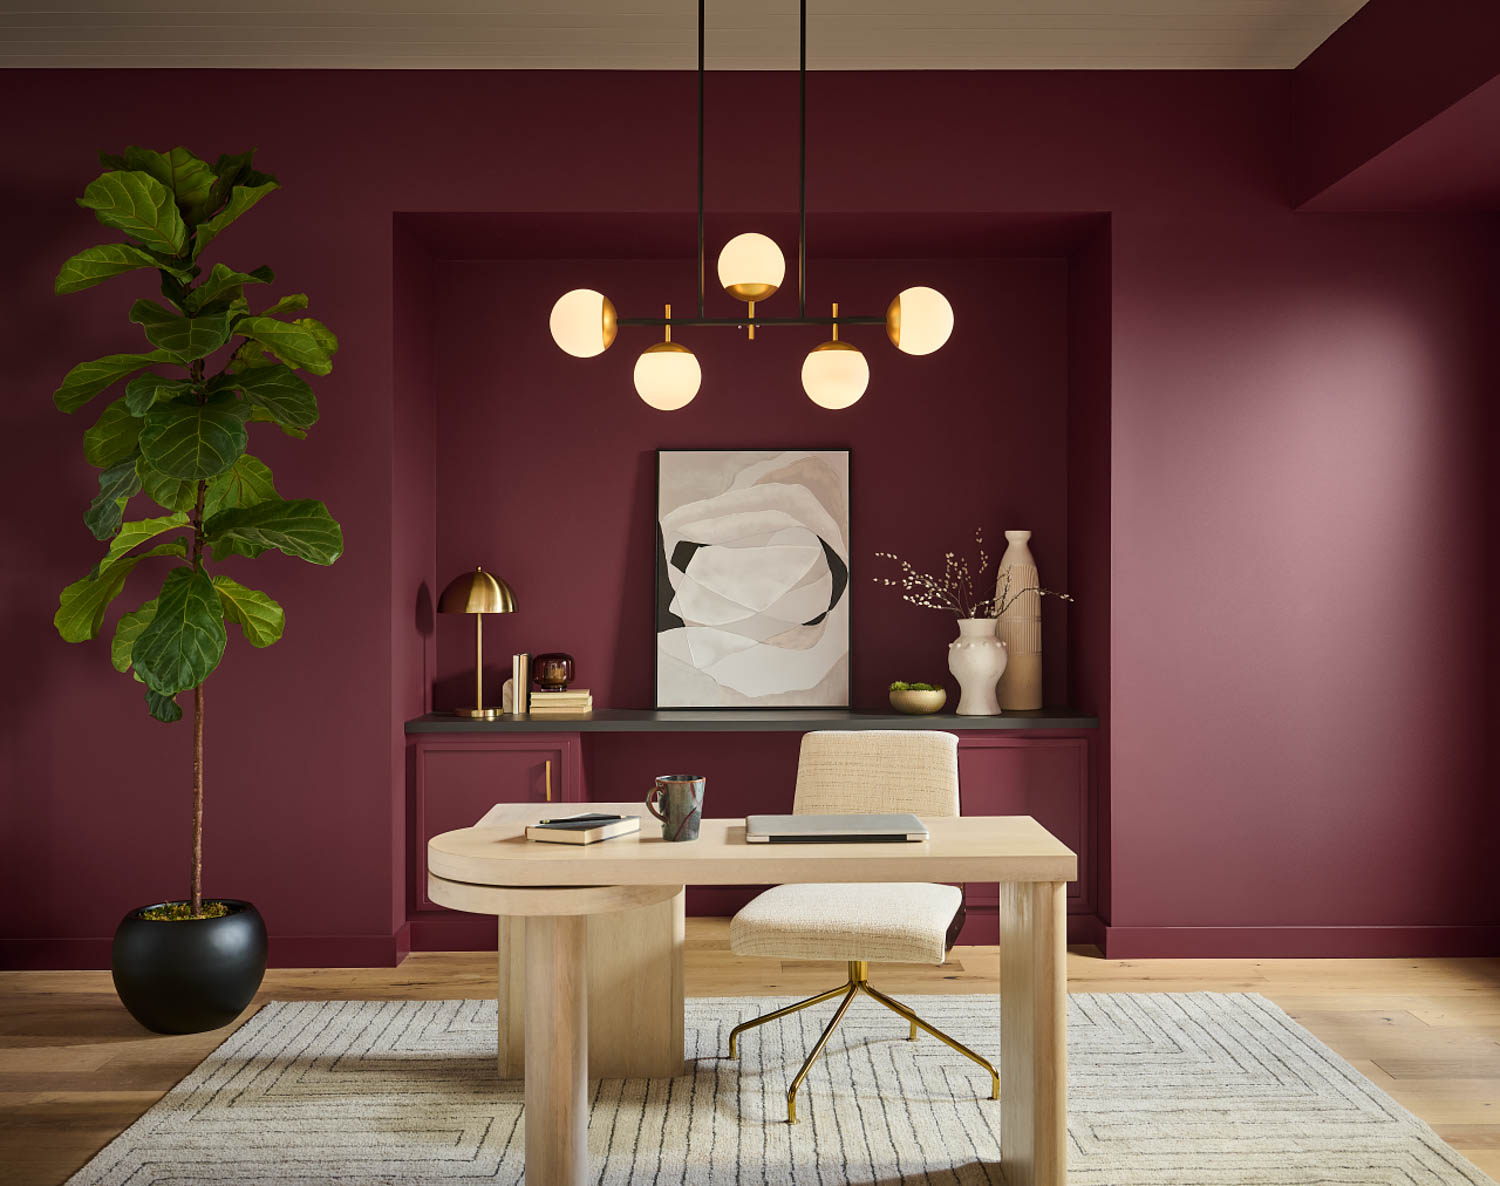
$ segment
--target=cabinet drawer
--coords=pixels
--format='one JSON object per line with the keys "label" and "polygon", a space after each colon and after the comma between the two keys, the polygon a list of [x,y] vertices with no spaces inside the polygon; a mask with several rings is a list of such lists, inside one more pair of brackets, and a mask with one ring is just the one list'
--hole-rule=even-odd
{"label": "cabinet drawer", "polygon": [[578,799],[576,745],[542,743],[534,736],[519,744],[427,743],[418,746],[415,755],[412,849],[413,899],[421,908],[436,909],[426,893],[426,849],[428,840],[443,832],[471,826],[496,803],[559,803]]}
{"label": "cabinet drawer", "polygon": [[[1030,815],[1078,855],[1078,877],[1066,890],[1070,905],[1091,902],[1091,853],[1088,802],[1088,741],[1084,738],[963,738],[959,751],[961,813],[971,815]],[[996,902],[998,892],[992,883],[969,886],[968,899],[977,905]]]}

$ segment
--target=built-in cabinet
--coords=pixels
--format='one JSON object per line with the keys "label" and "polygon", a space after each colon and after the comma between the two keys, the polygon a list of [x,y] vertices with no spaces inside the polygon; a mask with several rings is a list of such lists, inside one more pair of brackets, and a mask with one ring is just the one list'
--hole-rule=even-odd
{"label": "built-in cabinet", "polygon": [[432,836],[471,825],[498,802],[566,802],[580,799],[579,738],[575,735],[547,734],[515,734],[490,737],[431,735],[420,739],[414,747],[411,847],[412,904],[422,910],[442,910],[426,896],[426,844]]}
{"label": "built-in cabinet", "polygon": [[[551,729],[527,732],[520,721],[495,731],[413,731],[408,734],[409,782],[409,909],[414,949],[461,949],[494,945],[494,922],[454,914],[431,902],[426,893],[426,844],[433,835],[472,824],[497,802],[578,803],[585,799],[582,753],[588,735]],[[1031,815],[1078,854],[1078,879],[1068,887],[1068,900],[1074,941],[1092,941],[1096,898],[1095,827],[1091,729],[987,730],[970,726],[958,729],[961,809],[965,815]],[[969,921],[960,942],[993,942],[998,893],[993,883],[967,886]],[[730,913],[758,888],[713,887],[688,894],[688,913]],[[764,811],[791,810],[792,780],[783,788],[768,788]],[[822,721],[801,728],[828,726]]]}

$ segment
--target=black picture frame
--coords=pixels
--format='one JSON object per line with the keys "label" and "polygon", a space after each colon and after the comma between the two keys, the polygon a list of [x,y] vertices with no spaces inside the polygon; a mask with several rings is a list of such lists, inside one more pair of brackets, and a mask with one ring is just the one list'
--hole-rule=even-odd
{"label": "black picture frame", "polygon": [[[854,684],[853,625],[854,621],[853,593],[855,576],[853,540],[854,534],[854,468],[852,450],[846,445],[748,445],[733,448],[715,447],[694,448],[690,447],[656,449],[653,531],[652,663],[653,707],[656,711],[731,712],[778,712],[821,710],[835,711],[851,709]],[[844,594],[848,621],[848,642],[845,665],[846,678],[842,704],[699,705],[695,706],[661,704],[659,643],[662,588],[666,579],[666,559],[661,527],[662,457],[673,454],[763,453],[835,453],[843,455],[846,475],[847,519],[846,525],[847,580]]]}

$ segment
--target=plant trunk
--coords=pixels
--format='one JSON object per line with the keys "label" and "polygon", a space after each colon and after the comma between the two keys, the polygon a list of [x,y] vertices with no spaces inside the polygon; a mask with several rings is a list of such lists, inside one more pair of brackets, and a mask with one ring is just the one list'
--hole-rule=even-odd
{"label": "plant trunk", "polygon": [[193,917],[202,917],[202,853],[203,819],[203,713],[204,695],[201,683],[194,691],[194,757],[191,880],[191,907]]}
{"label": "plant trunk", "polygon": [[[190,874],[191,914],[193,918],[202,918],[202,855],[204,783],[203,778],[203,720],[204,698],[202,682],[194,690],[194,736],[192,848]],[[202,527],[207,483],[201,480],[197,483],[195,506],[191,516],[192,536],[192,564],[195,569],[202,571],[203,543]],[[201,384],[203,377],[203,363],[199,361],[192,363],[191,373],[195,384]],[[203,402],[201,391],[198,399]]]}

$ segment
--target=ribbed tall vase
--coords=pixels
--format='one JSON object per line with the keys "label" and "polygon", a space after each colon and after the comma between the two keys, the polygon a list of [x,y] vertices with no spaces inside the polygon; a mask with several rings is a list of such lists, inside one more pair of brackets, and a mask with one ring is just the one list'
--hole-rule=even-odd
{"label": "ribbed tall vase", "polygon": [[[1039,593],[1029,592],[1015,599],[997,621],[997,635],[1006,645],[1009,660],[998,684],[997,694],[1002,710],[1041,709],[1043,702],[1042,643],[1041,632],[1041,597]],[[1035,560],[1029,548],[1030,531],[1006,531],[1008,546],[1001,558],[997,572],[997,595],[1005,586],[1008,573],[1010,592],[1039,587],[1040,583]]]}

